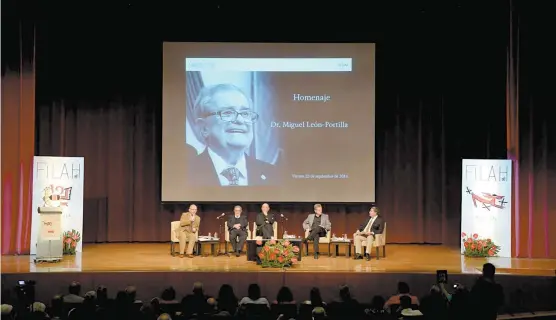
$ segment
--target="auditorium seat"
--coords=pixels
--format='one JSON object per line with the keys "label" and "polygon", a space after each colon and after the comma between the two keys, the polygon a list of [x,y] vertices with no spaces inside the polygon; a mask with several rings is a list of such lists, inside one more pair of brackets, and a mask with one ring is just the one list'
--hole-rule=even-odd
{"label": "auditorium seat", "polygon": [[[376,248],[376,257],[378,261],[380,255],[379,252],[379,248],[382,247],[383,255],[383,257],[386,257],[386,240],[387,224],[385,221],[384,226],[383,232],[384,233],[375,235],[375,238],[372,246]],[[366,246],[366,242],[362,242],[362,246]],[[355,247],[354,245],[354,249],[355,251]]]}
{"label": "auditorium seat", "polygon": [[[278,239],[278,222],[276,221],[273,223],[274,239]],[[254,241],[257,235],[256,231],[257,227],[256,222],[253,223],[253,227],[252,234],[253,238],[252,238]]]}
{"label": "auditorium seat", "polygon": [[167,313],[173,316],[182,309],[182,305],[179,303],[164,303],[160,304],[160,306],[161,310],[165,313]]}
{"label": "auditorium seat", "polygon": [[[180,226],[180,221],[172,221],[171,224],[171,230],[170,237],[171,241],[170,246],[170,252],[172,256],[176,255],[175,245],[177,244],[179,251],[179,243],[178,232],[175,230],[178,230]],[[196,244],[194,247],[194,254],[199,251]],[[198,229],[196,233],[196,237],[198,240]]]}
{"label": "auditorium seat", "polygon": [[271,313],[273,317],[273,319],[277,319],[282,313],[284,315],[284,319],[296,319],[298,315],[298,309],[297,304],[272,304],[271,307]]}
{"label": "auditorium seat", "polygon": [[268,319],[271,314],[270,310],[267,306],[266,304],[245,304],[241,306],[240,307],[238,311],[238,318],[255,319]]}
{"label": "auditorium seat", "polygon": [[[228,250],[228,245],[230,242],[230,238],[227,221],[225,221],[224,230],[225,228],[225,240],[226,244],[225,246],[226,252],[230,252]],[[251,237],[253,236],[252,235],[251,230],[247,227],[247,240],[255,239]],[[244,245],[245,246],[247,245],[247,241]],[[243,251],[247,251],[243,248],[242,249]]]}
{"label": "auditorium seat", "polygon": [[312,320],[312,310],[314,309],[312,305],[310,304],[305,303],[302,303],[299,305],[299,309],[297,319],[300,320]]}
{"label": "auditorium seat", "polygon": [[[321,247],[320,244],[330,244],[331,240],[331,230],[329,230],[326,235],[325,237],[320,237],[319,242],[319,250],[322,249],[322,245]],[[313,241],[308,241],[305,246],[306,255],[310,254],[309,253],[309,247],[308,243]],[[306,239],[309,235],[309,230],[306,230],[305,233],[305,237]],[[330,251],[330,246],[328,246],[328,250]]]}

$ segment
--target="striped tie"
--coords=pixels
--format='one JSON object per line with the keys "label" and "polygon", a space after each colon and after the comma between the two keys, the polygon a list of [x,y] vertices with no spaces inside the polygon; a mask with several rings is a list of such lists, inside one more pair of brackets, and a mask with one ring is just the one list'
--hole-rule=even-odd
{"label": "striped tie", "polygon": [[239,171],[237,168],[233,167],[230,167],[222,171],[221,175],[228,179],[230,187],[231,186],[237,186],[239,182]]}

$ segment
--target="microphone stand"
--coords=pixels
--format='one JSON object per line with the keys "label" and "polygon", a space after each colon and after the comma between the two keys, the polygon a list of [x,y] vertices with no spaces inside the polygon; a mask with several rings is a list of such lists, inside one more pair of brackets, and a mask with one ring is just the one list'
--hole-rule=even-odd
{"label": "microphone stand", "polygon": [[[226,216],[223,214],[216,218],[219,220],[219,233],[220,231],[219,238],[219,247],[217,256],[223,256],[221,255],[228,256],[229,258],[229,254],[227,251],[225,237],[225,231],[226,231],[223,224],[222,223],[222,219]],[[224,242],[224,252],[221,251],[222,239]]]}
{"label": "microphone stand", "polygon": [[[280,214],[281,223],[279,224],[281,224],[282,232],[281,238],[283,239],[284,231],[286,230],[285,227],[285,222],[283,221],[287,221],[287,217],[286,219],[283,214]],[[279,236],[280,238],[280,235]]]}

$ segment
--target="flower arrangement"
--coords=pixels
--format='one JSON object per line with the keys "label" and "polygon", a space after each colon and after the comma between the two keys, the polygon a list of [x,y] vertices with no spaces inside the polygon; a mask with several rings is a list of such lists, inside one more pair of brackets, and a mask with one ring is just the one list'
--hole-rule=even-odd
{"label": "flower arrangement", "polygon": [[74,229],[70,230],[72,231],[67,231],[63,233],[63,254],[68,255],[75,255],[76,251],[77,245],[81,240],[81,236],[79,232]]}
{"label": "flower arrangement", "polygon": [[485,239],[479,238],[478,234],[467,235],[467,234],[462,232],[462,242],[464,246],[464,250],[463,255],[467,257],[489,257],[496,256],[500,249],[491,239]]}
{"label": "flower arrangement", "polygon": [[[297,255],[300,249],[298,246],[293,246],[291,242],[287,240],[270,240],[265,243],[258,255],[261,261],[261,266],[264,268],[282,268],[289,267],[293,264],[297,262]],[[262,240],[257,240],[257,245],[262,245]]]}

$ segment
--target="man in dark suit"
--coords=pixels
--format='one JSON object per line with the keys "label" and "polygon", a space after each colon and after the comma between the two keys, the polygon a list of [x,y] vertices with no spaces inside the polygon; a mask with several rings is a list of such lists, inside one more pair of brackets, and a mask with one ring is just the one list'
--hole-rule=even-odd
{"label": "man in dark suit", "polygon": [[382,234],[384,229],[384,220],[379,214],[380,210],[376,207],[372,207],[369,212],[369,216],[365,220],[364,224],[361,224],[357,232],[353,235],[356,254],[355,255],[355,259],[362,259],[362,248],[364,242],[365,244],[365,255],[368,262],[370,259],[370,251],[372,247],[373,242],[376,234]]}
{"label": "man in dark suit", "polygon": [[319,243],[320,237],[325,237],[331,228],[331,223],[328,215],[322,213],[322,204],[314,204],[314,214],[309,214],[307,218],[304,221],[302,226],[306,233],[308,232],[308,236],[301,241],[305,243],[309,241],[313,241],[314,259],[318,259],[319,253]]}
{"label": "man in dark suit", "polygon": [[264,203],[261,207],[261,212],[257,215],[256,220],[256,232],[255,236],[261,236],[265,239],[272,239],[274,236],[274,228],[275,218],[274,214],[270,212],[270,208],[268,204]]}
{"label": "man in dark suit", "polygon": [[234,251],[237,257],[239,257],[244,244],[247,238],[247,232],[248,224],[247,217],[241,214],[242,210],[241,206],[234,206],[234,214],[228,217],[227,227],[228,227],[230,243],[232,244],[233,251]]}
{"label": "man in dark suit", "polygon": [[275,166],[257,159],[252,156],[247,155],[247,151],[251,145],[254,137],[253,127],[259,116],[252,108],[252,103],[248,96],[237,87],[230,84],[219,84],[203,88],[199,94],[194,106],[195,125],[207,148],[201,154],[189,160],[188,181],[194,181],[196,185],[223,186],[249,186],[277,184],[277,175]]}

